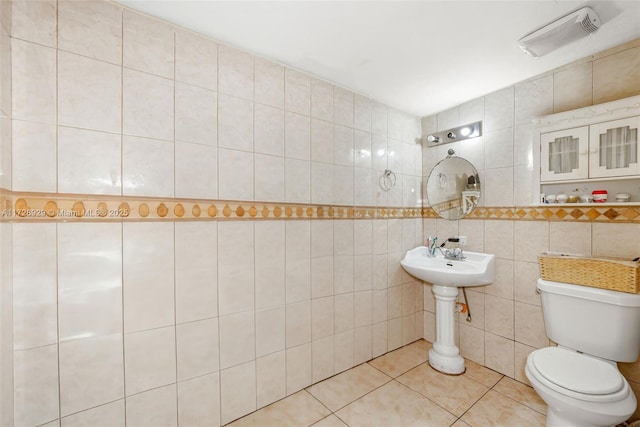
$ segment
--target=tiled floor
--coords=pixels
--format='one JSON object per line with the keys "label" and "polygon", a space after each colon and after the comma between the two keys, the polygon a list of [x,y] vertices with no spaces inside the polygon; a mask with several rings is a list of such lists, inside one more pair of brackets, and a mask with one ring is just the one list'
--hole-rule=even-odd
{"label": "tiled floor", "polygon": [[444,375],[433,370],[426,362],[430,344],[423,339],[323,381],[236,421],[229,425],[235,427],[253,426],[328,427],[370,427],[374,426],[395,427],[416,426],[429,427],[450,426],[459,427],[520,426],[544,426],[546,406],[532,388],[468,360],[466,373],[459,376]]}

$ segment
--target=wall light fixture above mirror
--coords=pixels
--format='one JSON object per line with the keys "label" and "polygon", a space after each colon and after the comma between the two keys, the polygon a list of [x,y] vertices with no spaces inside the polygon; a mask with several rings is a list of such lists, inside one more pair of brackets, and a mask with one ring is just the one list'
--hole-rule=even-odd
{"label": "wall light fixture above mirror", "polygon": [[482,135],[482,121],[479,121],[460,126],[435,133],[427,135],[424,139],[428,146],[434,146],[478,137]]}

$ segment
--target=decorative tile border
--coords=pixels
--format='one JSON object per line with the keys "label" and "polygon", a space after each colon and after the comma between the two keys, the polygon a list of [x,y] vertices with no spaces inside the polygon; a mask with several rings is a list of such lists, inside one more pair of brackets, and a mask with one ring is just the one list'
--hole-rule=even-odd
{"label": "decorative tile border", "polygon": [[422,218],[422,208],[382,207],[368,207],[278,203],[265,203],[246,201],[205,200],[187,199],[126,197],[91,195],[71,195],[3,192],[0,196],[1,207],[0,220],[16,222],[37,221],[119,221],[198,220],[319,219],[363,219],[394,218]]}
{"label": "decorative tile border", "polygon": [[[157,221],[206,220],[347,219],[380,219],[439,218],[432,208],[372,207],[305,204],[267,203],[241,201],[159,198],[89,195],[74,195],[12,192],[1,190],[0,195],[0,221],[18,222],[39,221]],[[521,207],[478,207],[466,219],[545,221],[592,222],[640,223],[640,205],[621,204],[604,206],[593,205]]]}
{"label": "decorative tile border", "polygon": [[593,204],[589,205],[564,206],[512,207],[479,207],[468,216],[469,219],[502,220],[556,221],[579,222],[604,222],[627,223],[640,223],[640,205],[633,205],[625,204],[601,206]]}

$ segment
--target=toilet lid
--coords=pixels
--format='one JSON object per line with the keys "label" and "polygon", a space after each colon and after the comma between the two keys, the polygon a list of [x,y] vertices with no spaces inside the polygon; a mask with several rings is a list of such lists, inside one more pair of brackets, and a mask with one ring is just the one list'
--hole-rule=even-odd
{"label": "toilet lid", "polygon": [[563,388],[580,393],[594,395],[602,395],[614,393],[620,391],[624,385],[624,381],[620,373],[613,365],[589,356],[555,347],[549,347],[535,352],[532,356],[532,361],[537,370],[545,379]]}

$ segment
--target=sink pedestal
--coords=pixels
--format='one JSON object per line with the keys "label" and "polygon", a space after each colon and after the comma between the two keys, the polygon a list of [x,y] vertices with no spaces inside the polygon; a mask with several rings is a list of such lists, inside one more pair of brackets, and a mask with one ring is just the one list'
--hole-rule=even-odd
{"label": "sink pedestal", "polygon": [[459,349],[455,344],[455,305],[459,291],[457,287],[453,286],[434,285],[432,287],[436,302],[436,339],[429,353],[429,364],[435,369],[443,373],[456,375],[464,373],[465,369],[464,360],[460,355]]}

